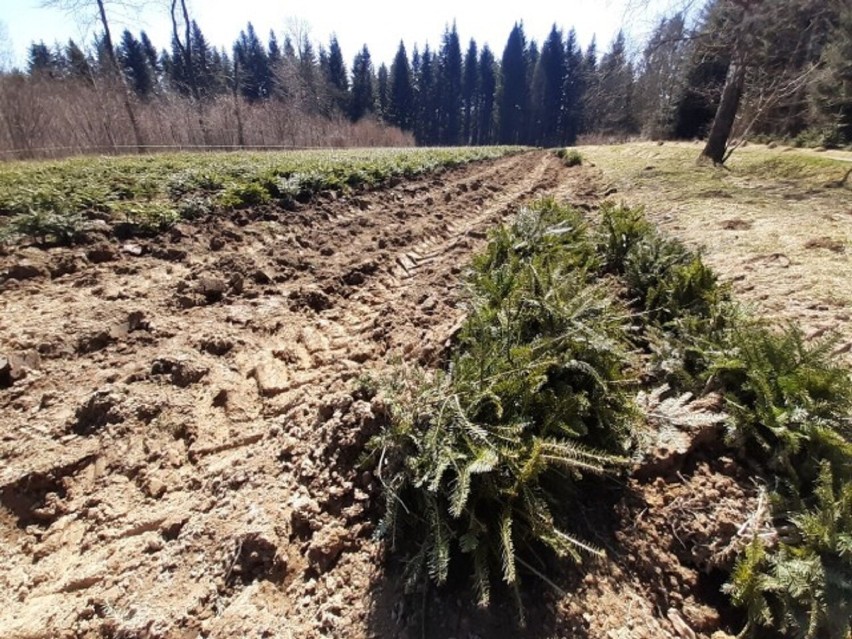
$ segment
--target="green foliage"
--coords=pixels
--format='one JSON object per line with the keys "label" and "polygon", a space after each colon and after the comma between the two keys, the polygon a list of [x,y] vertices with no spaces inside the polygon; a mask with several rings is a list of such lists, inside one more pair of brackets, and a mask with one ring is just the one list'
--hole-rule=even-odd
{"label": "green foliage", "polygon": [[731,443],[755,459],[776,478],[775,513],[789,521],[777,545],[763,546],[763,541],[757,538],[737,564],[728,588],[736,605],[746,608],[749,623],[742,634],[752,637],[761,626],[771,627],[792,637],[847,639],[852,623],[852,450],[849,412],[852,407],[852,379],[832,354],[837,341],[831,338],[809,343],[798,328],[791,326],[780,332],[759,324],[746,324],[732,328],[712,367],[714,380],[725,390],[731,420]]}
{"label": "green foliage", "polygon": [[[143,210],[136,217],[150,218],[145,211],[155,208],[174,211],[187,218],[278,201],[285,204],[293,200],[305,200],[322,191],[377,186],[395,177],[410,177],[473,161],[499,157],[520,150],[512,147],[470,147],[464,148],[327,151],[306,151],[275,153],[246,152],[238,153],[172,154],[109,158],[78,158],[50,162],[4,163],[0,169],[0,216],[34,216],[39,220],[50,220],[53,226],[73,226],[75,217],[90,213],[115,224],[126,224],[128,210]],[[163,214],[146,227],[153,232],[168,225],[170,214]],[[27,238],[28,234],[17,234],[17,238]],[[72,218],[66,225],[61,217]]]}
{"label": "green foliage", "polygon": [[64,215],[50,212],[30,212],[13,217],[10,221],[8,227],[8,237],[23,236],[41,244],[52,242],[62,245],[73,244],[83,236],[86,228],[86,222],[80,214],[68,214]]}
{"label": "green foliage", "polygon": [[608,272],[616,274],[624,273],[627,258],[638,242],[644,239],[653,232],[650,223],[646,220],[643,208],[630,208],[623,205],[616,205],[612,203],[605,203],[601,208],[601,219],[598,236],[598,249],[604,259],[604,266]]}
{"label": "green foliage", "polygon": [[135,232],[141,234],[155,234],[170,227],[180,220],[181,216],[179,212],[170,206],[159,202],[138,202],[122,208],[126,223],[130,224]]}
{"label": "green foliage", "polygon": [[793,542],[781,540],[776,548],[766,548],[760,539],[755,538],[735,567],[728,589],[735,604],[746,608],[748,623],[742,634],[750,637],[758,632],[760,627],[772,627],[790,637],[806,639],[847,639],[852,628],[852,484],[847,480],[837,481],[828,462],[822,462],[811,506],[791,518]]}
{"label": "green foliage", "polygon": [[537,549],[546,548],[557,555],[579,560],[584,553],[603,554],[560,525],[584,476],[617,468],[628,441],[633,415],[625,372],[630,359],[625,328],[627,315],[604,286],[592,284],[588,266],[595,263],[594,247],[577,212],[547,200],[523,212],[512,226],[496,230],[486,251],[475,259],[471,276],[471,307],[447,372],[399,374],[387,384],[390,422],[372,446],[386,490],[387,511],[379,529],[409,552],[408,577],[412,587],[425,572],[438,584],[445,583],[452,563],[466,560],[472,570],[474,587],[481,604],[488,603],[493,579],[500,578],[517,593],[521,570],[544,576],[533,564]]}
{"label": "green foliage", "polygon": [[758,324],[737,326],[729,332],[727,345],[718,354],[712,366],[715,381],[724,389],[732,418],[731,433],[732,444],[751,451],[773,471],[782,472],[796,490],[808,492],[817,475],[818,459],[832,459],[845,476],[852,476],[852,446],[848,443],[852,434],[848,418],[852,402],[852,379],[832,354],[837,342],[831,337],[812,343],[806,341],[800,329],[791,326],[780,332]]}
{"label": "green foliage", "polygon": [[572,149],[567,149],[563,148],[556,151],[556,156],[560,158],[567,167],[579,166],[583,164],[583,158],[579,151]]}
{"label": "green foliage", "polygon": [[632,209],[621,205],[603,204],[597,235],[597,249],[602,258],[604,271],[618,276],[637,313],[637,343],[649,351],[649,374],[677,391],[698,392],[706,382],[707,370],[727,327],[736,321],[737,310],[729,301],[728,288],[720,285],[711,269],[704,264],[701,256],[674,239],[663,237],[647,220],[642,209]]}
{"label": "green foliage", "polygon": [[247,182],[249,183],[235,184],[228,187],[221,193],[218,199],[219,205],[226,209],[241,209],[269,203],[271,199],[270,193],[261,184],[254,182]]}

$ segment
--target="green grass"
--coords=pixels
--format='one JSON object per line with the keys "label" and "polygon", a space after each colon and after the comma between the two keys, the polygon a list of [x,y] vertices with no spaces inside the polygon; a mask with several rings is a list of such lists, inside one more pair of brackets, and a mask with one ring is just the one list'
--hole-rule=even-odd
{"label": "green grass", "polygon": [[45,162],[16,162],[0,164],[0,235],[11,241],[29,240],[39,242],[71,243],[83,235],[93,220],[104,220],[110,224],[120,223],[145,233],[156,232],[182,218],[192,219],[207,214],[268,204],[288,207],[307,200],[320,191],[341,191],[378,186],[393,178],[408,178],[472,161],[495,158],[520,149],[510,147],[483,148],[399,149],[324,151],[302,151],[275,153],[250,152],[195,154],[188,153],[125,157],[78,158]]}

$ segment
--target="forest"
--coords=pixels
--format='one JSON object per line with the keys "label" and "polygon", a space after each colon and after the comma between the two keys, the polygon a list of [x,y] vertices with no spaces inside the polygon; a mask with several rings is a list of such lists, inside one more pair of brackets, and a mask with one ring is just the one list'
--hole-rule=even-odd
{"label": "forest", "polygon": [[696,15],[677,13],[661,19],[643,46],[631,47],[622,32],[603,48],[594,40],[583,50],[574,30],[554,26],[542,42],[535,41],[518,21],[512,28],[501,53],[471,39],[465,44],[454,23],[446,28],[437,47],[401,44],[390,65],[375,63],[366,43],[348,64],[334,35],[324,44],[313,42],[305,25],[294,24],[282,38],[272,30],[265,36],[249,22],[229,50],[212,46],[183,3],[172,2],[172,47],[159,51],[145,32],[110,35],[105,13],[100,34],[89,47],[71,40],[64,44],[31,43],[25,69],[13,69],[0,76],[0,154],[9,159],[154,146],[290,146],[459,145],[519,144],[552,147],[599,140],[723,138],[710,159],[720,164],[732,139],[784,139],[800,145],[842,146],[852,141],[852,6],[840,0],[710,0]]}

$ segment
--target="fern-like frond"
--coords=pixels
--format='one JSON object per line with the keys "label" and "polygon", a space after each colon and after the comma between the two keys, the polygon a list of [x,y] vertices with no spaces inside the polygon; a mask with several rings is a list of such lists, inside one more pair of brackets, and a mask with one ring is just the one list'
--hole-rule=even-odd
{"label": "fern-like frond", "polygon": [[505,508],[500,517],[499,529],[502,555],[503,571],[503,579],[506,583],[511,585],[516,583],[517,577],[516,571],[514,543],[512,537],[512,529],[513,519],[511,510]]}

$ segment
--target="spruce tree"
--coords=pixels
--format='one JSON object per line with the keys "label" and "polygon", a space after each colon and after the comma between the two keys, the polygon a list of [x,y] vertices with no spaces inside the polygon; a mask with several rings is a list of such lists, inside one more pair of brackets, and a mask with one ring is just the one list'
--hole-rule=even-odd
{"label": "spruce tree", "polygon": [[454,23],[451,29],[445,30],[442,39],[442,45],[439,55],[439,83],[440,89],[439,110],[440,132],[439,142],[445,145],[458,145],[461,135],[462,91],[462,56],[459,37]]}
{"label": "spruce tree", "polygon": [[633,106],[633,68],[627,57],[624,33],[620,31],[614,40],[610,49],[602,58],[597,70],[598,91],[596,108],[599,113],[599,131],[609,135],[624,135],[637,132],[637,128]]}
{"label": "spruce tree", "polygon": [[559,128],[565,75],[565,55],[562,32],[554,24],[543,46],[534,71],[532,86],[531,112],[533,116],[533,134],[532,141],[538,146],[553,147],[560,144]]}
{"label": "spruce tree", "polygon": [[128,84],[138,98],[146,98],[152,93],[154,85],[152,74],[144,48],[141,42],[135,38],[129,30],[125,29],[122,34],[121,40],[118,51],[118,59],[120,63]]}
{"label": "spruce tree", "polygon": [[142,46],[150,68],[151,68],[155,75],[158,75],[161,71],[159,63],[159,55],[155,47],[146,32],[144,30],[140,32],[140,42]]}
{"label": "spruce tree", "polygon": [[599,119],[596,102],[599,98],[599,87],[597,71],[597,49],[596,36],[593,36],[591,41],[587,48],[583,58],[581,77],[584,89],[581,105],[581,110],[583,115],[580,127],[580,132],[590,132],[597,129]]}
{"label": "spruce tree", "polygon": [[499,128],[498,139],[501,144],[518,144],[522,142],[528,113],[527,86],[527,46],[522,24],[516,23],[511,32],[502,56],[499,104]]}
{"label": "spruce tree", "polygon": [[276,36],[273,30],[270,30],[267,48],[267,55],[270,67],[274,70],[282,61],[283,55]]}
{"label": "spruce tree", "polygon": [[49,47],[48,48],[42,40],[38,43],[33,42],[30,46],[28,57],[28,73],[31,75],[37,75],[41,74],[50,75],[55,75],[56,69],[55,58]]}
{"label": "spruce tree", "polygon": [[565,47],[565,67],[559,130],[561,144],[568,145],[574,145],[582,125],[583,111],[583,99],[585,91],[585,80],[583,54],[578,44],[575,32],[572,28],[568,35]]}
{"label": "spruce tree", "polygon": [[195,78],[198,85],[198,94],[200,98],[211,96],[217,92],[216,71],[213,65],[212,50],[197,23],[194,19],[191,23],[190,38],[191,55]]}
{"label": "spruce tree", "polygon": [[330,87],[332,101],[337,108],[342,112],[347,112],[349,107],[349,83],[348,74],[340,46],[336,36],[332,35],[329,43],[329,47],[327,55],[327,65],[325,73],[327,83]]}
{"label": "spruce tree", "polygon": [[353,62],[351,99],[350,108],[350,117],[353,122],[358,121],[366,115],[375,111],[374,73],[370,54],[366,43],[355,57]]}
{"label": "spruce tree", "polygon": [[92,69],[88,58],[73,39],[69,39],[65,49],[65,57],[67,61],[68,74],[74,78],[81,79],[89,83],[93,82],[92,73]]}
{"label": "spruce tree", "polygon": [[404,130],[412,130],[414,117],[414,96],[412,80],[412,73],[404,43],[401,41],[390,70],[388,107],[388,111],[385,117],[388,122]]}
{"label": "spruce tree", "polygon": [[476,116],[476,107],[478,99],[479,82],[478,69],[478,49],[475,40],[471,39],[464,60],[462,89],[463,109],[463,124],[462,143],[467,145],[472,143],[475,136]]}
{"label": "spruce tree", "polygon": [[241,31],[238,39],[234,46],[234,58],[240,69],[240,92],[248,101],[256,101],[270,97],[272,76],[267,52],[258,37],[252,24],[249,21],[246,31]]}
{"label": "spruce tree", "polygon": [[415,133],[418,143],[426,145],[434,145],[439,143],[440,122],[439,117],[439,101],[437,77],[437,64],[436,59],[427,43],[419,60],[416,85],[417,89],[417,126]]}
{"label": "spruce tree", "polygon": [[479,89],[476,110],[477,119],[475,143],[483,145],[495,143],[495,103],[497,91],[497,76],[496,59],[486,43],[480,54],[478,69]]}
{"label": "spruce tree", "polygon": [[852,7],[846,6],[839,15],[836,28],[822,54],[822,71],[813,86],[812,99],[818,115],[822,116],[830,143],[852,143],[852,35]]}
{"label": "spruce tree", "polygon": [[379,116],[386,121],[389,105],[389,72],[387,66],[383,63],[378,70],[377,79],[377,111]]}

